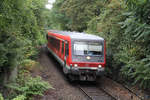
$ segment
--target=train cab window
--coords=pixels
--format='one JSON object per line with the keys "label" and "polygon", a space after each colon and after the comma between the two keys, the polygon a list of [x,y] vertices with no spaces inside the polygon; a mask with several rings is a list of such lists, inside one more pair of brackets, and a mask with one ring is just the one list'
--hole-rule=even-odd
{"label": "train cab window", "polygon": [[104,51],[102,49],[102,45],[99,43],[95,43],[81,42],[75,42],[74,45],[74,55],[88,55],[93,56],[102,55],[102,51]]}

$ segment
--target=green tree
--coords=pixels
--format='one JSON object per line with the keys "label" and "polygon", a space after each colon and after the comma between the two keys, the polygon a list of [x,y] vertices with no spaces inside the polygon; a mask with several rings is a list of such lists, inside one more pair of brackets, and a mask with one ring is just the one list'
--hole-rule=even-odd
{"label": "green tree", "polygon": [[126,20],[122,23],[122,28],[126,29],[125,30],[124,35],[124,42],[119,46],[123,48],[122,49],[119,53],[120,61],[124,63],[124,67],[122,69],[123,74],[131,79],[134,79],[134,83],[140,83],[140,87],[141,86],[145,88],[150,88],[149,86],[150,82],[150,67],[149,59],[150,61],[150,48],[149,50],[150,44],[149,45],[150,39],[150,37],[149,39],[150,33],[150,20],[149,16],[150,10],[149,12],[150,4],[149,6],[150,1],[148,0],[126,0],[127,10],[127,12],[123,14],[126,16]]}
{"label": "green tree", "polygon": [[83,31],[87,29],[87,25],[88,21],[89,21],[94,17],[100,14],[100,1],[98,0],[81,0],[83,1],[79,0],[66,0],[61,7],[61,11],[64,12],[66,16],[70,18],[70,22],[68,26],[72,31]]}
{"label": "green tree", "polygon": [[[25,0],[27,1],[21,0],[1,0],[0,3],[0,28],[1,26],[0,33],[0,58],[0,73],[2,77],[7,78],[5,79],[6,81],[8,76],[9,77],[10,72],[21,63],[24,58],[31,58],[33,54],[34,56],[35,54],[35,48],[40,42],[43,35],[43,29],[42,27],[44,24],[45,23],[43,19],[43,10],[45,9],[45,5],[46,1],[42,0]],[[28,54],[30,54],[29,56],[25,56]]]}
{"label": "green tree", "polygon": [[81,0],[83,1],[79,0],[56,0],[50,13],[50,17],[48,18],[52,19],[51,24],[50,26],[55,29],[69,30],[74,31],[81,31],[81,32],[87,29],[87,27],[88,21],[89,21],[94,17],[99,15],[101,11],[101,9],[100,9],[102,5],[101,6],[101,1],[97,0]]}
{"label": "green tree", "polygon": [[48,22],[46,27],[51,29],[64,30],[69,30],[68,25],[68,24],[70,20],[66,15],[65,13],[61,12],[61,6],[63,5],[64,1],[65,0],[55,0],[57,1],[53,4],[53,8],[50,10],[48,10],[45,12],[48,20],[47,22]]}

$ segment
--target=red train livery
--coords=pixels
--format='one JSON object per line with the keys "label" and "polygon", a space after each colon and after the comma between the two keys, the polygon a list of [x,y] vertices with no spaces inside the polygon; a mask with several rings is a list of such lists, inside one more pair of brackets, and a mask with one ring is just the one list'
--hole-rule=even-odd
{"label": "red train livery", "polygon": [[50,52],[56,58],[63,68],[63,72],[72,80],[83,80],[94,81],[97,77],[98,76],[103,75],[105,69],[105,65],[106,61],[105,58],[106,52],[105,45],[105,41],[103,38],[93,35],[82,33],[75,32],[59,31],[53,30],[49,30],[47,36],[48,44],[47,42],[47,47]]}

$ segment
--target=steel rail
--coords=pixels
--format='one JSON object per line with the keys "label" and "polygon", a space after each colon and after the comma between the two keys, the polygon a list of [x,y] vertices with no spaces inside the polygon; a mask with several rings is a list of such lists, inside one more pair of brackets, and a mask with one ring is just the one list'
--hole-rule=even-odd
{"label": "steel rail", "polygon": [[88,100],[93,100],[93,99],[90,95],[89,96],[87,92],[86,94],[86,92],[82,87],[78,85],[77,87],[90,99]]}

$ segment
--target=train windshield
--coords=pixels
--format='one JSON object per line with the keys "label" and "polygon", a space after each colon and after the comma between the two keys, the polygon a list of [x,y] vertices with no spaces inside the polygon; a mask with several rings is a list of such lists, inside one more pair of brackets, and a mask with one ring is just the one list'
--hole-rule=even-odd
{"label": "train windshield", "polygon": [[77,55],[84,55],[95,56],[102,55],[102,50],[103,52],[102,48],[102,45],[99,43],[95,43],[81,42],[75,42],[74,45],[74,54]]}

